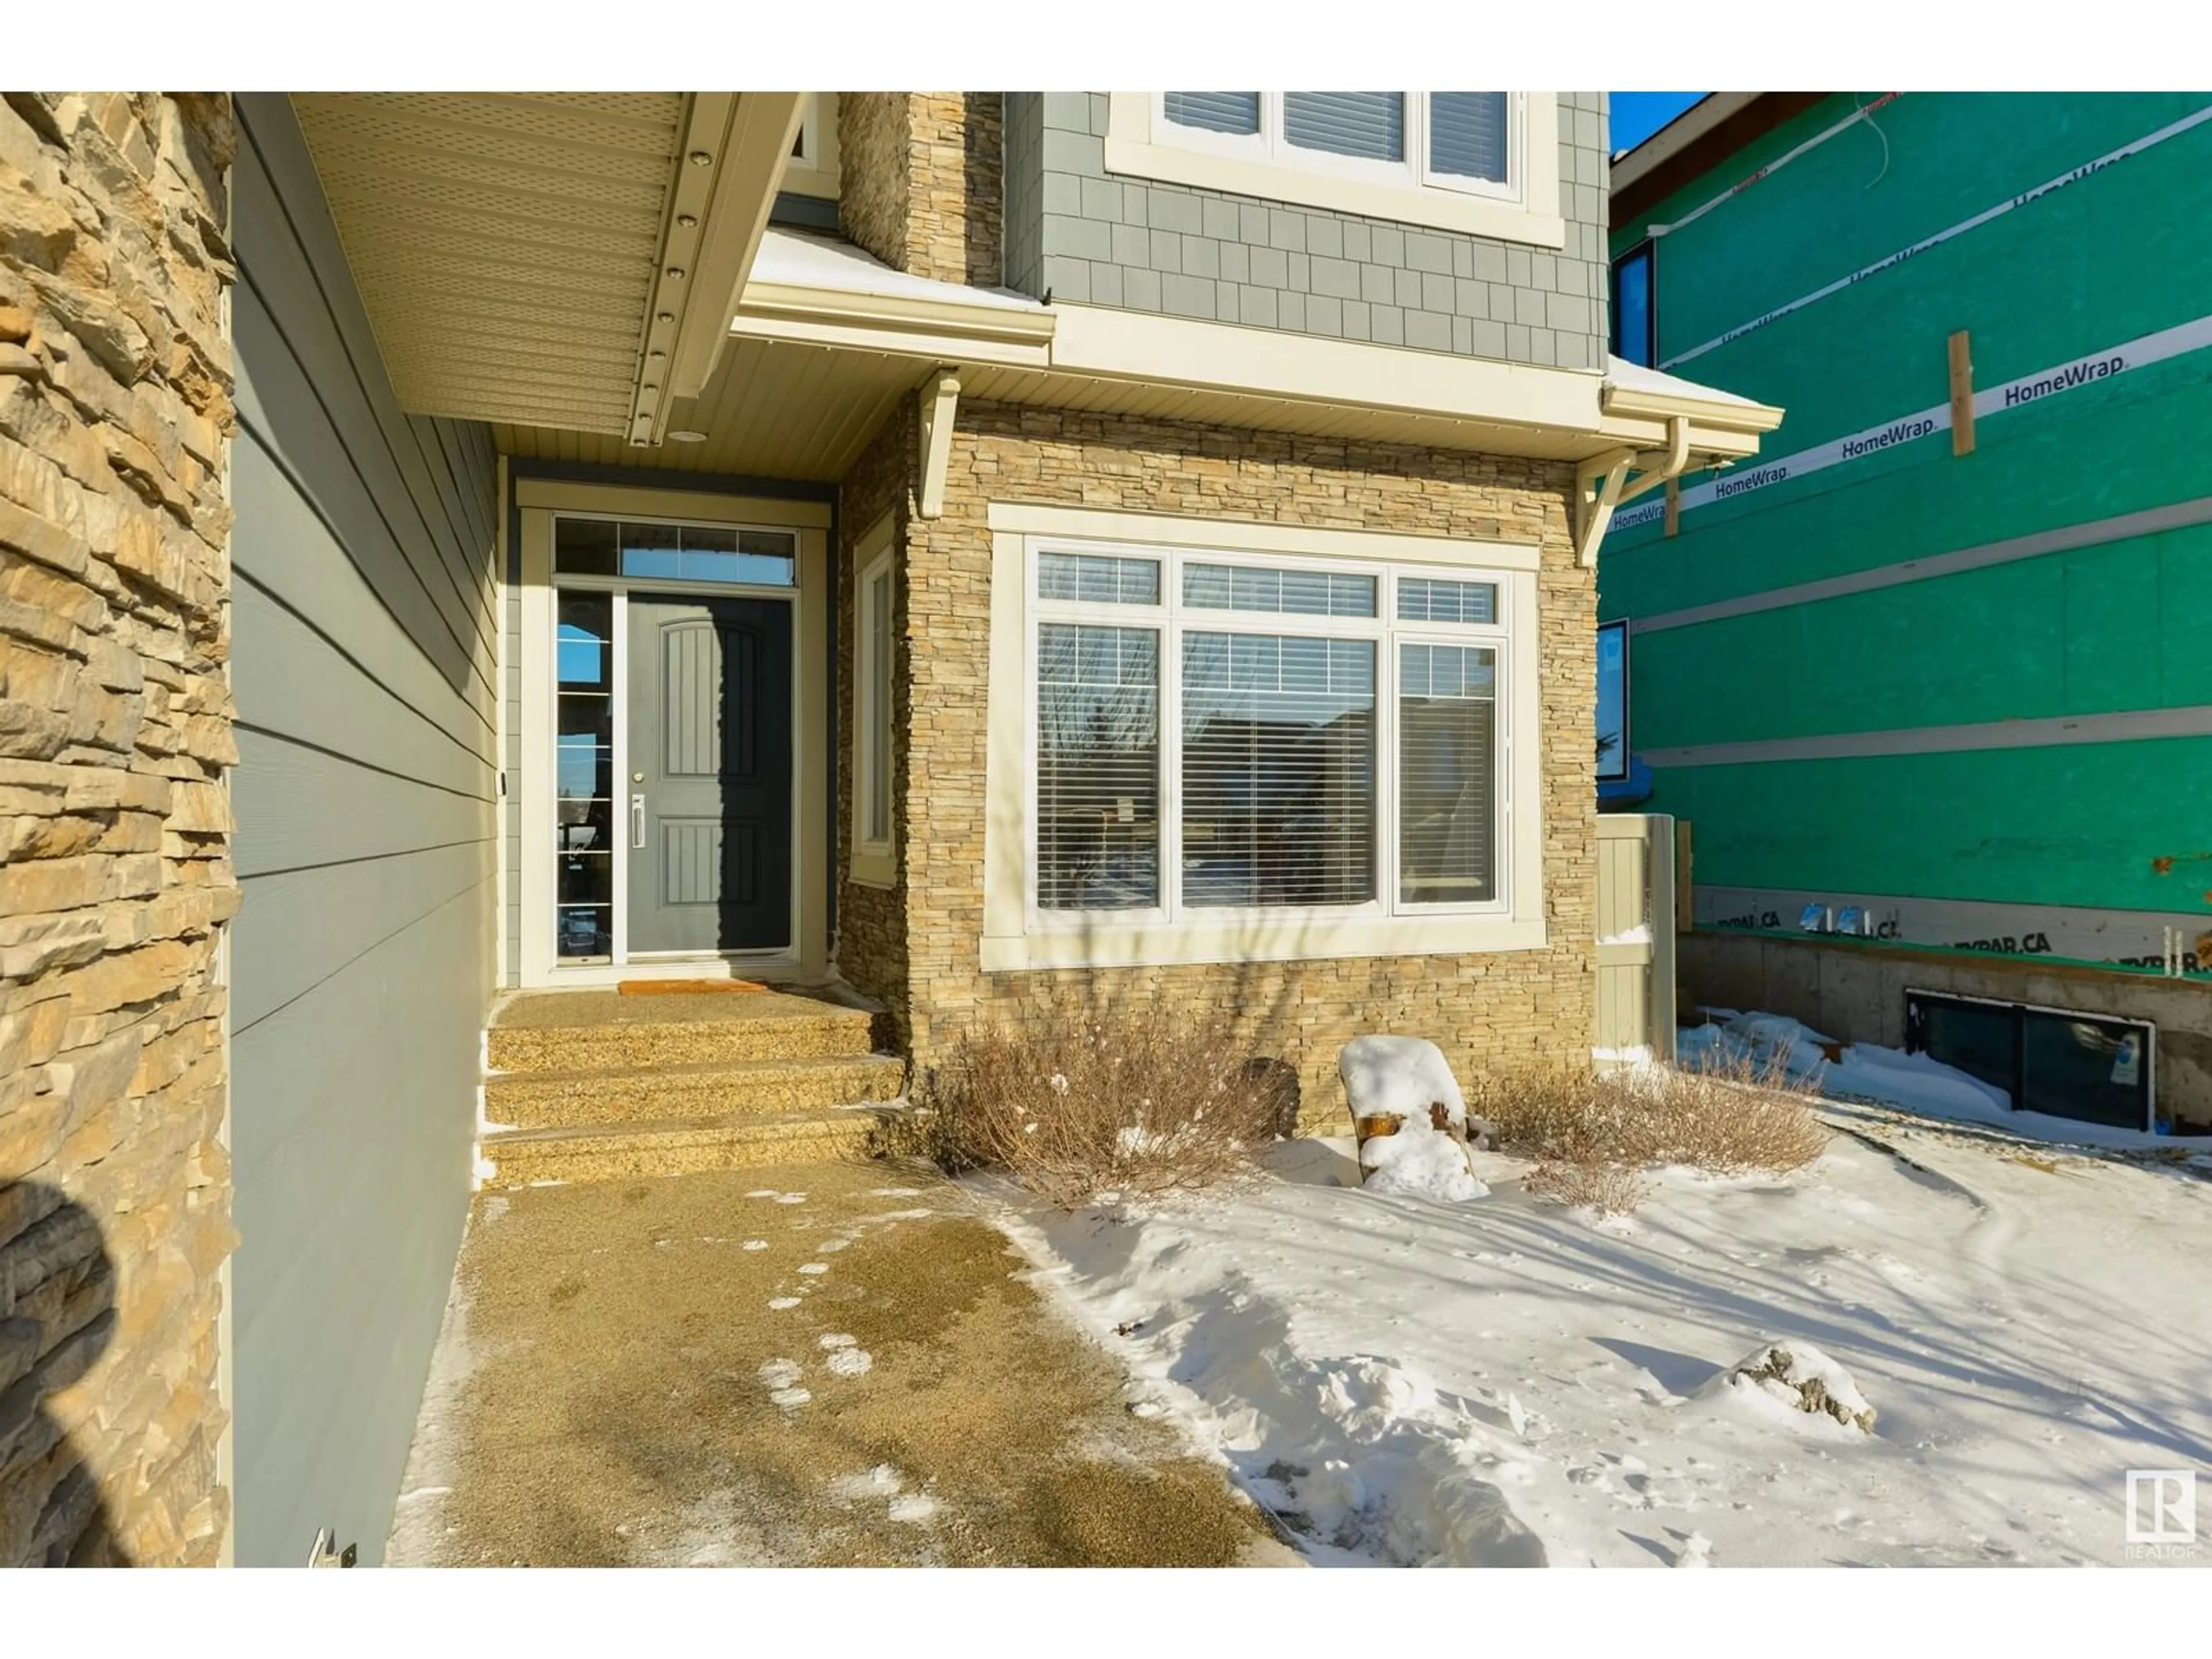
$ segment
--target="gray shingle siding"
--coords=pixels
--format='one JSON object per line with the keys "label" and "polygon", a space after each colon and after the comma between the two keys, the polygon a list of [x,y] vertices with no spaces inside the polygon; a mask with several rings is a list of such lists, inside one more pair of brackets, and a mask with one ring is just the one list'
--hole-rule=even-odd
{"label": "gray shingle siding", "polygon": [[[1042,217],[1046,204],[1042,163],[1042,99],[1036,94],[1008,95],[1005,100],[1003,126],[1003,252],[1007,285],[1024,292],[1038,293],[1042,257]],[[1086,181],[1076,179],[1078,217],[1086,195]],[[1056,184],[1052,200],[1064,203],[1066,183]],[[1074,176],[1061,174],[1054,176],[1066,181]]]}
{"label": "gray shingle siding", "polygon": [[1035,295],[1261,327],[1576,369],[1602,368],[1607,337],[1605,94],[1559,94],[1559,204],[1567,224],[1565,246],[1556,251],[1106,173],[1107,94],[1006,94],[1006,249],[1008,286]]}

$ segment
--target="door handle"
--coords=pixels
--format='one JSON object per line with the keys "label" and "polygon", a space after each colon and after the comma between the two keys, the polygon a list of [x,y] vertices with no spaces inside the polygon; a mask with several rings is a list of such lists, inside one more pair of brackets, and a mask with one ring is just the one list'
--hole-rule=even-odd
{"label": "door handle", "polygon": [[631,848],[642,850],[646,844],[646,796],[641,793],[632,794],[630,808],[631,825]]}

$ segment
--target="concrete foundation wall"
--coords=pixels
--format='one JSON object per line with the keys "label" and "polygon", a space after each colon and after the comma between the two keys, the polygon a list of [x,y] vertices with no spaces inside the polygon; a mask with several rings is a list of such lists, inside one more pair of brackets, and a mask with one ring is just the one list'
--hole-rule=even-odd
{"label": "concrete foundation wall", "polygon": [[1947,993],[2152,1022],[2156,1027],[2156,1105],[2160,1116],[2212,1130],[2212,984],[2029,962],[1700,932],[1678,939],[1678,981],[1685,1001],[1788,1015],[1839,1040],[1903,1048],[1907,990]]}

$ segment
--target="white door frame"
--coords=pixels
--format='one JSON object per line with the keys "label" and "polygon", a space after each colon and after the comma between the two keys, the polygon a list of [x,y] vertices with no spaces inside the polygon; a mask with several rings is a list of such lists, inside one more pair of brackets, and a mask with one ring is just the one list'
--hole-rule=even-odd
{"label": "white door frame", "polygon": [[[520,750],[508,805],[519,816],[521,847],[520,984],[524,988],[605,986],[629,977],[703,977],[765,974],[817,980],[827,972],[826,886],[831,853],[827,804],[829,699],[827,663],[829,503],[524,478],[514,482],[522,527],[520,635]],[[629,592],[763,597],[785,600],[793,609],[792,947],[772,952],[654,953],[635,962],[628,957],[628,596]],[[794,590],[611,577],[563,579],[561,586],[612,593],[613,757],[616,780],[611,961],[565,965],[558,957],[555,926],[556,881],[555,649],[556,613],[551,528],[557,514],[795,530],[799,539],[798,584]]]}

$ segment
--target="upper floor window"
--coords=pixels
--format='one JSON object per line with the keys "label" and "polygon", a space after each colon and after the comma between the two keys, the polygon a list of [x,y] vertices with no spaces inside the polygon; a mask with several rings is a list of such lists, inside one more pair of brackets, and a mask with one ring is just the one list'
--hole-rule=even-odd
{"label": "upper floor window", "polygon": [[1504,92],[1167,92],[1160,94],[1154,142],[1214,151],[1282,166],[1315,168],[1407,187],[1436,189],[1517,199],[1523,194],[1518,154],[1523,146],[1522,97]]}
{"label": "upper floor window", "polygon": [[1429,230],[1468,234],[1538,248],[1563,249],[1573,196],[1561,184],[1563,95],[1550,92],[1110,92],[1103,155],[1107,173],[1246,198],[1241,216],[1276,208],[1304,208]]}
{"label": "upper floor window", "polygon": [[1611,350],[1614,356],[1643,367],[1656,367],[1657,355],[1655,244],[1648,240],[1616,258],[1612,267]]}

